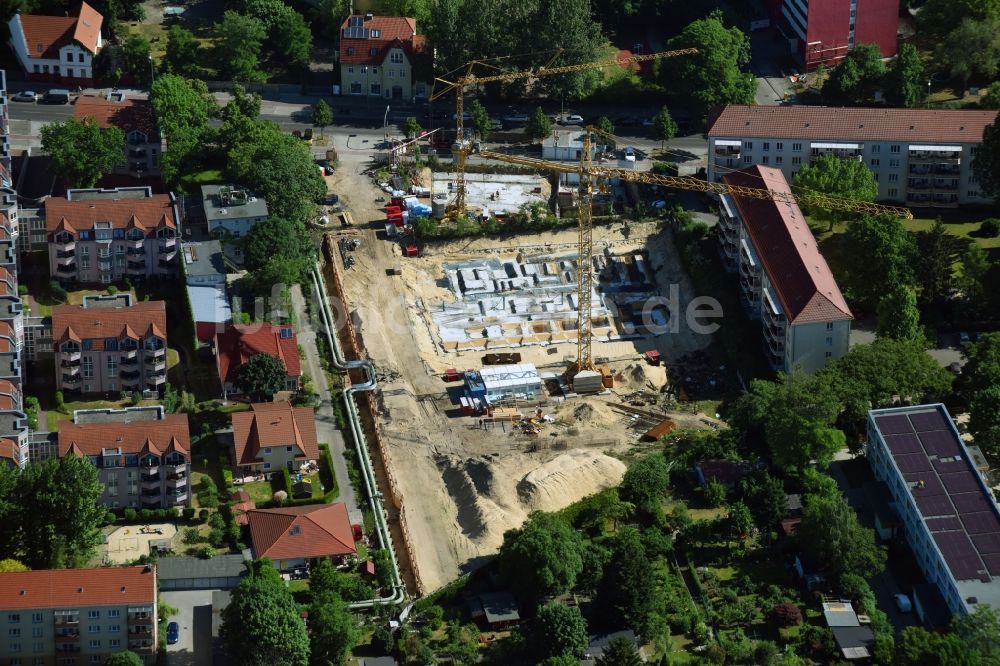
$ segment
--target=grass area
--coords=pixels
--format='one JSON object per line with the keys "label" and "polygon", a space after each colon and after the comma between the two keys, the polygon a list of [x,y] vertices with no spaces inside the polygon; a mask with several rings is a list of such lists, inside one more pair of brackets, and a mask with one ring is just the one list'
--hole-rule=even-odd
{"label": "grass area", "polygon": [[[68,292],[68,296],[67,303],[74,305],[82,305],[84,301],[85,297],[92,296],[108,295],[107,289],[81,289]],[[133,303],[138,302],[134,290],[130,290],[127,292],[131,294]],[[120,290],[116,293],[125,293],[125,290]]]}
{"label": "grass area", "polygon": [[[73,401],[65,403],[65,412],[59,412],[54,409],[50,409],[46,411],[46,417],[48,429],[51,433],[57,430],[59,421],[72,419],[74,410],[93,409],[119,409],[131,405],[131,400],[125,400],[112,401],[104,400],[96,400],[94,401]],[[142,405],[153,405],[160,404],[156,400],[146,400],[139,403]]]}
{"label": "grass area", "polygon": [[179,179],[178,185],[178,189],[189,194],[193,194],[198,192],[200,186],[208,184],[224,183],[225,181],[221,169],[204,169],[204,170],[187,174]]}
{"label": "grass area", "polygon": [[271,501],[273,494],[275,490],[269,480],[256,481],[237,487],[240,489],[247,492],[254,503],[259,506],[267,502]]}
{"label": "grass area", "polygon": [[692,520],[697,521],[710,520],[714,520],[725,513],[725,509],[720,507],[713,508],[689,508],[688,513]]}
{"label": "grass area", "polygon": [[124,25],[127,34],[138,34],[144,37],[150,44],[150,50],[154,59],[158,64],[166,54],[167,36],[168,27],[161,23],[148,23],[130,22]]}

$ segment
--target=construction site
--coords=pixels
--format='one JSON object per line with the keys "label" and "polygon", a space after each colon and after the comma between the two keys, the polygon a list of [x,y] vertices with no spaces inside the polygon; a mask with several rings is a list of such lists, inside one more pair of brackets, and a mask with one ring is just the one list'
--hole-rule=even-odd
{"label": "construction site", "polygon": [[[551,188],[547,179],[537,175],[502,174],[482,173],[467,173],[465,177],[465,191],[469,206],[483,216],[501,216],[518,212],[526,204],[538,203],[547,204]],[[432,175],[432,198],[436,205],[437,218],[443,217],[443,204],[454,200],[455,178],[453,173],[439,172]]]}

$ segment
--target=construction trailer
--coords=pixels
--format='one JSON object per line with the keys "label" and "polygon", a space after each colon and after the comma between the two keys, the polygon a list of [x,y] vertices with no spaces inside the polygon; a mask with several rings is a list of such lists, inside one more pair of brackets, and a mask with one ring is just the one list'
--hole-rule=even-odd
{"label": "construction trailer", "polygon": [[534,364],[501,365],[485,367],[478,371],[469,371],[465,372],[466,391],[467,397],[481,399],[490,404],[507,399],[533,400],[542,395],[543,383]]}

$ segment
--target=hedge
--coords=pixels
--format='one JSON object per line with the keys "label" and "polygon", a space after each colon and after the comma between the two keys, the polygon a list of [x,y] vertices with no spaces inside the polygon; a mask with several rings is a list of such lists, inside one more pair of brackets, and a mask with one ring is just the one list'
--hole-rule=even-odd
{"label": "hedge", "polygon": [[143,509],[139,510],[129,507],[122,511],[119,519],[123,524],[144,523],[156,520],[176,520],[179,516],[176,508]]}
{"label": "hedge", "polygon": [[319,469],[319,477],[326,491],[324,497],[331,496],[331,499],[339,496],[339,488],[335,474],[333,465],[332,458],[328,444],[320,442],[319,447],[320,452]]}

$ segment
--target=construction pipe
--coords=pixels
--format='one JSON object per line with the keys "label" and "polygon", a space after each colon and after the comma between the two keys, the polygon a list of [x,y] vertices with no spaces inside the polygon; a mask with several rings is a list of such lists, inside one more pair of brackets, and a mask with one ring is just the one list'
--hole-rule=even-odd
{"label": "construction pipe", "polygon": [[351,610],[366,610],[377,606],[401,603],[407,597],[399,568],[397,558],[390,538],[384,510],[380,501],[371,460],[356,403],[353,398],[353,393],[372,390],[377,386],[374,365],[366,359],[349,360],[345,358],[336,332],[326,289],[321,277],[321,268],[318,261],[311,274],[325,336],[331,349],[333,366],[342,373],[354,369],[364,369],[367,381],[351,385],[343,391],[342,397],[360,464],[369,503],[376,522],[376,529],[381,547],[389,552],[392,567],[393,589],[392,595],[348,603]]}

